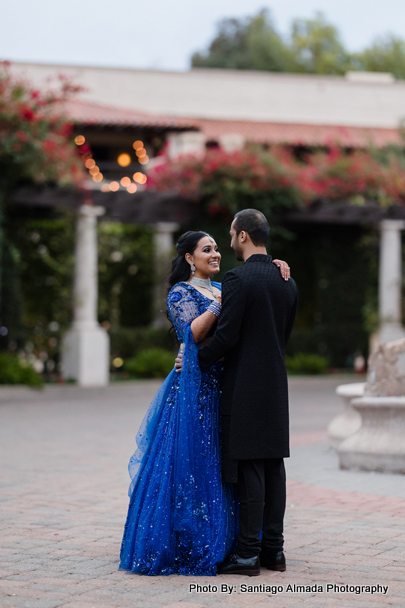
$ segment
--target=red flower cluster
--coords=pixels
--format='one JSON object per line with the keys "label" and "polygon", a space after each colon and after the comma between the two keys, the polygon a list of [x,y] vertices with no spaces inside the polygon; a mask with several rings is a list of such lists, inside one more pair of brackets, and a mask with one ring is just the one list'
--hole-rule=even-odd
{"label": "red flower cluster", "polygon": [[8,62],[2,62],[0,66],[0,156],[2,164],[14,168],[9,173],[14,181],[7,186],[12,188],[21,180],[29,179],[35,182],[55,181],[62,184],[75,183],[83,176],[82,164],[78,156],[76,147],[70,137],[73,127],[63,114],[63,103],[81,89],[62,78],[57,90],[41,92],[33,88],[28,84],[11,76]]}
{"label": "red flower cluster", "polygon": [[384,164],[376,160],[370,153],[363,151],[357,151],[350,154],[346,154],[338,148],[333,148],[327,153],[311,155],[307,160],[307,164],[300,173],[307,182],[309,189],[313,189],[314,197],[323,197],[333,200],[350,200],[354,198],[358,202],[360,196],[365,200],[373,200],[385,205],[395,203],[405,203],[405,170],[397,158],[392,158]]}
{"label": "red flower cluster", "polygon": [[348,154],[335,146],[326,152],[309,155],[304,162],[300,162],[285,148],[277,147],[267,152],[256,147],[232,153],[216,149],[207,151],[203,157],[186,156],[173,160],[167,159],[148,174],[148,187],[158,191],[173,191],[190,200],[206,202],[210,213],[216,213],[226,208],[231,213],[236,211],[239,203],[248,198],[266,200],[267,205],[281,204],[285,206],[306,205],[319,198],[334,200],[347,200],[359,205],[368,200],[374,200],[380,204],[405,203],[405,170],[398,159],[393,158],[385,163],[377,161],[370,152],[360,151]]}

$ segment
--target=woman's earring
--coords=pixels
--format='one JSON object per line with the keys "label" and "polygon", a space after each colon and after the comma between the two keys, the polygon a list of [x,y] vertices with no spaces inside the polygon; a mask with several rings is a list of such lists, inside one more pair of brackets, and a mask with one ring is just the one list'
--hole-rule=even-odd
{"label": "woman's earring", "polygon": [[196,268],[194,264],[195,263],[191,263],[190,267],[191,267],[192,276],[194,276],[194,275]]}

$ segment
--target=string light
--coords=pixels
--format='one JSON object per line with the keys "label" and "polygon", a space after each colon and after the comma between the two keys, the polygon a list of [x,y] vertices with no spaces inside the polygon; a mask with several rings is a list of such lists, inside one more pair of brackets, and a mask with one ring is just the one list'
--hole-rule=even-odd
{"label": "string light", "polygon": [[137,158],[142,158],[142,157],[146,156],[146,150],[143,148],[139,150],[136,150],[136,155],[139,157]]}
{"label": "string light", "polygon": [[130,155],[126,153],[123,153],[119,155],[117,159],[118,164],[122,167],[126,167],[131,163],[131,159]]}
{"label": "string light", "polygon": [[89,169],[93,168],[96,164],[94,160],[95,159],[90,158],[85,161],[85,166],[88,170]]}
{"label": "string light", "polygon": [[101,182],[103,179],[103,174],[99,172],[98,174],[94,175],[92,179],[96,182]]}
{"label": "string light", "polygon": [[134,181],[140,184],[145,184],[147,180],[147,179],[146,175],[140,172],[136,172],[135,174],[134,172],[133,179]]}
{"label": "string light", "polygon": [[127,190],[130,193],[135,193],[137,191],[137,187],[136,184],[132,183],[128,185]]}
{"label": "string light", "polygon": [[90,175],[94,176],[98,174],[100,171],[99,167],[97,166],[92,167],[89,171]]}
{"label": "string light", "polygon": [[109,186],[110,190],[114,192],[118,191],[119,189],[119,183],[116,181],[112,181]]}
{"label": "string light", "polygon": [[79,135],[75,137],[74,141],[76,145],[80,146],[84,144],[85,142],[85,137],[83,135]]}
{"label": "string light", "polygon": [[144,165],[148,163],[149,162],[149,158],[147,155],[142,158],[140,158],[138,159],[140,164]]}
{"label": "string light", "polygon": [[131,181],[129,177],[123,177],[120,181],[121,185],[125,187],[128,187],[130,185]]}
{"label": "string light", "polygon": [[133,147],[135,150],[139,150],[143,148],[144,146],[143,142],[139,140],[138,140],[133,143]]}

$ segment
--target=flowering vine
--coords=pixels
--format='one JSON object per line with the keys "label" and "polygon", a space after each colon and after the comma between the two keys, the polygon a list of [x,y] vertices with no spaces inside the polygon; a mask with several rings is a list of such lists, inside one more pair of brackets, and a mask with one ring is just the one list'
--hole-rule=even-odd
{"label": "flowering vine", "polygon": [[405,204],[405,170],[399,159],[394,157],[390,158],[384,163],[377,160],[370,151],[355,151],[349,154],[337,147],[332,147],[329,151],[310,154],[302,161],[298,161],[290,151],[279,146],[268,151],[248,146],[245,150],[229,153],[219,149],[208,150],[204,156],[187,155],[174,160],[168,158],[148,173],[148,187],[157,191],[173,191],[190,200],[204,202],[209,215],[224,212],[233,213],[243,206],[255,206],[270,214],[281,208],[306,206],[317,199],[324,198],[331,201],[346,200],[354,204],[362,204],[367,200],[377,201],[380,205]]}
{"label": "flowering vine", "polygon": [[82,166],[71,137],[73,126],[63,114],[63,104],[81,89],[61,75],[58,90],[39,91],[27,83],[11,75],[8,62],[1,62],[0,67],[0,162],[2,191],[9,190],[21,182],[30,181],[36,183],[55,182],[61,185],[76,183],[83,177]]}

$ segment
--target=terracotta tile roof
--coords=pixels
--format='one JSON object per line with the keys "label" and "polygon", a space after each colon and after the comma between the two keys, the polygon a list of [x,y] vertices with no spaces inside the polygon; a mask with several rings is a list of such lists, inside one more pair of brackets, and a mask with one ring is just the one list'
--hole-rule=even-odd
{"label": "terracotta tile roof", "polygon": [[68,117],[76,123],[84,125],[123,126],[138,127],[136,126],[149,127],[180,128],[193,128],[195,121],[174,117],[157,115],[141,111],[109,105],[101,104],[79,100],[75,100],[66,103],[65,107],[65,111]]}
{"label": "terracotta tile roof", "polygon": [[66,113],[74,122],[85,125],[145,127],[184,129],[197,129],[204,133],[207,140],[218,141],[222,135],[231,134],[242,135],[246,140],[260,143],[302,145],[328,145],[336,143],[351,147],[363,147],[371,144],[380,147],[390,144],[399,144],[403,143],[397,129],[356,127],[329,125],[318,125],[264,122],[186,118],[158,115],[142,111],[85,101],[76,100],[66,103]]}
{"label": "terracotta tile roof", "polygon": [[380,147],[390,144],[404,144],[396,129],[380,128],[347,127],[331,125],[319,125],[240,121],[198,119],[193,122],[206,136],[207,140],[218,140],[223,134],[238,134],[244,136],[249,141],[272,144],[281,143],[296,145],[329,145],[333,143],[338,143],[350,147],[363,147],[371,144]]}

